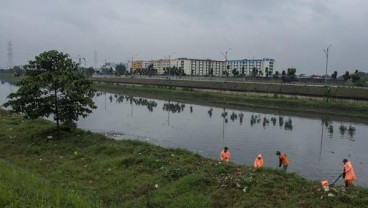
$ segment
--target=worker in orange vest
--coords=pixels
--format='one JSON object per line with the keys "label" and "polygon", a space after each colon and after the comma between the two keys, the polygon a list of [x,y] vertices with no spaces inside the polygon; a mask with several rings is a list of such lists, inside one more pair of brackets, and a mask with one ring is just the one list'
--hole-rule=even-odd
{"label": "worker in orange vest", "polygon": [[230,161],[230,152],[228,151],[228,147],[225,146],[223,150],[221,151],[220,156],[221,161],[228,162]]}
{"label": "worker in orange vest", "polygon": [[276,155],[279,156],[279,166],[280,168],[282,164],[283,166],[283,170],[286,171],[288,167],[288,159],[285,153],[280,153],[280,151],[278,151],[277,150]]}
{"label": "worker in orange vest", "polygon": [[351,162],[346,159],[343,160],[344,166],[344,172],[340,174],[343,176],[345,183],[345,187],[353,186],[353,182],[356,178],[356,176],[352,165]]}
{"label": "worker in orange vest", "polygon": [[257,158],[254,160],[254,167],[255,169],[260,168],[264,167],[263,166],[263,159],[261,154],[258,154]]}

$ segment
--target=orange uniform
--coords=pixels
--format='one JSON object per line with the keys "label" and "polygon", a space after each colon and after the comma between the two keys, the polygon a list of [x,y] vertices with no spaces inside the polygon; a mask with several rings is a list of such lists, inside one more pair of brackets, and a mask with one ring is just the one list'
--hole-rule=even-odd
{"label": "orange uniform", "polygon": [[221,161],[228,162],[230,161],[230,153],[227,149],[226,153],[223,149],[220,154],[220,157]]}
{"label": "orange uniform", "polygon": [[259,154],[255,160],[254,163],[254,168],[262,168],[263,166],[263,159],[261,154]]}
{"label": "orange uniform", "polygon": [[285,153],[281,153],[279,156],[280,161],[280,165],[279,165],[280,167],[282,163],[283,166],[287,166],[288,164],[288,158],[287,158]]}
{"label": "orange uniform", "polygon": [[350,161],[346,161],[344,165],[344,174],[343,172],[344,179],[346,186],[348,186],[352,185],[353,180],[357,179],[356,178],[356,177],[352,164],[351,165]]}

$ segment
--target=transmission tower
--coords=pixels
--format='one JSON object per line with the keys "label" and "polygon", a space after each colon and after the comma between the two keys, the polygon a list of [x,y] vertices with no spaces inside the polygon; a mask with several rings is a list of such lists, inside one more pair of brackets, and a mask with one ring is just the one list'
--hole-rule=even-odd
{"label": "transmission tower", "polygon": [[13,46],[10,40],[8,43],[8,50],[7,48],[8,52],[7,51],[8,59],[8,64],[7,62],[8,69],[11,69],[13,66],[13,51],[12,46]]}
{"label": "transmission tower", "polygon": [[98,61],[97,50],[95,50],[94,53],[94,68],[97,69],[98,65]]}

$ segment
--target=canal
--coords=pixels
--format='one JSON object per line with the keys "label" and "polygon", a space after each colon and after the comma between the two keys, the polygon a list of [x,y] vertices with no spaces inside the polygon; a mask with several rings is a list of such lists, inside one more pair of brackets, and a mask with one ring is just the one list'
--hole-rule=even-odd
{"label": "canal", "polygon": [[[294,172],[310,179],[320,181],[327,178],[332,183],[342,171],[344,158],[351,160],[358,178],[355,183],[361,186],[368,186],[368,178],[366,178],[368,157],[366,150],[368,146],[368,126],[360,121],[340,119],[339,115],[326,117],[318,115],[305,117],[292,115],[286,113],[254,111],[233,108],[226,105],[220,106],[211,106],[173,101],[113,94],[105,92],[96,92],[92,97],[98,108],[85,119],[81,118],[78,122],[78,127],[95,132],[102,133],[115,139],[123,139],[127,138],[141,140],[165,147],[174,148],[183,148],[209,158],[219,159],[219,153],[224,146],[228,147],[231,154],[231,161],[240,164],[252,165],[255,158],[259,153],[263,154],[265,166],[274,168],[278,168],[278,159],[274,152],[278,150],[286,153],[289,159],[289,165],[288,172]],[[0,87],[0,104],[4,103],[8,94],[16,91],[16,87],[9,82],[2,80]],[[341,179],[338,184],[343,184]]]}

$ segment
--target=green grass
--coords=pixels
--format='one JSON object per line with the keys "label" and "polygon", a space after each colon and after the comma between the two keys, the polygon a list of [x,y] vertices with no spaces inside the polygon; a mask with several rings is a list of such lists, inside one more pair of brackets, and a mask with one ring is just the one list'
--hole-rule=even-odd
{"label": "green grass", "polygon": [[[233,164],[224,164],[214,160],[208,159],[181,149],[167,149],[142,142],[130,140],[117,141],[108,139],[101,135],[79,130],[64,132],[57,136],[53,123],[41,119],[33,120],[24,120],[18,115],[0,109],[0,157],[9,163],[0,163],[0,177],[1,190],[0,205],[12,207],[153,207],[364,207],[368,202],[368,190],[357,186],[345,192],[342,187],[336,187],[337,193],[333,192],[336,197],[327,197],[327,193],[321,192],[319,182],[309,181],[295,174],[290,174],[267,168],[257,171],[250,167]],[[243,171],[240,176],[235,173],[239,170]],[[47,139],[48,135],[53,135],[53,139]]]}
{"label": "green grass", "polygon": [[359,118],[368,118],[368,104],[365,102],[350,103],[339,100],[333,100],[328,101],[312,98],[308,98],[286,97],[282,95],[267,96],[257,95],[247,95],[243,93],[231,93],[223,91],[214,91],[208,92],[189,89],[178,89],[171,87],[155,87],[139,86],[97,83],[96,81],[95,85],[97,89],[113,93],[122,94],[126,94],[134,96],[142,96],[161,99],[166,99],[182,101],[194,103],[206,103],[214,105],[227,106],[231,106],[243,108],[249,108],[275,110],[281,110],[291,112],[299,112],[320,114],[327,115],[334,115]]}
{"label": "green grass", "polygon": [[50,184],[44,179],[36,175],[31,172],[20,169],[1,160],[0,163],[0,207],[90,207],[91,205],[88,201],[81,199],[72,189],[63,189]]}

